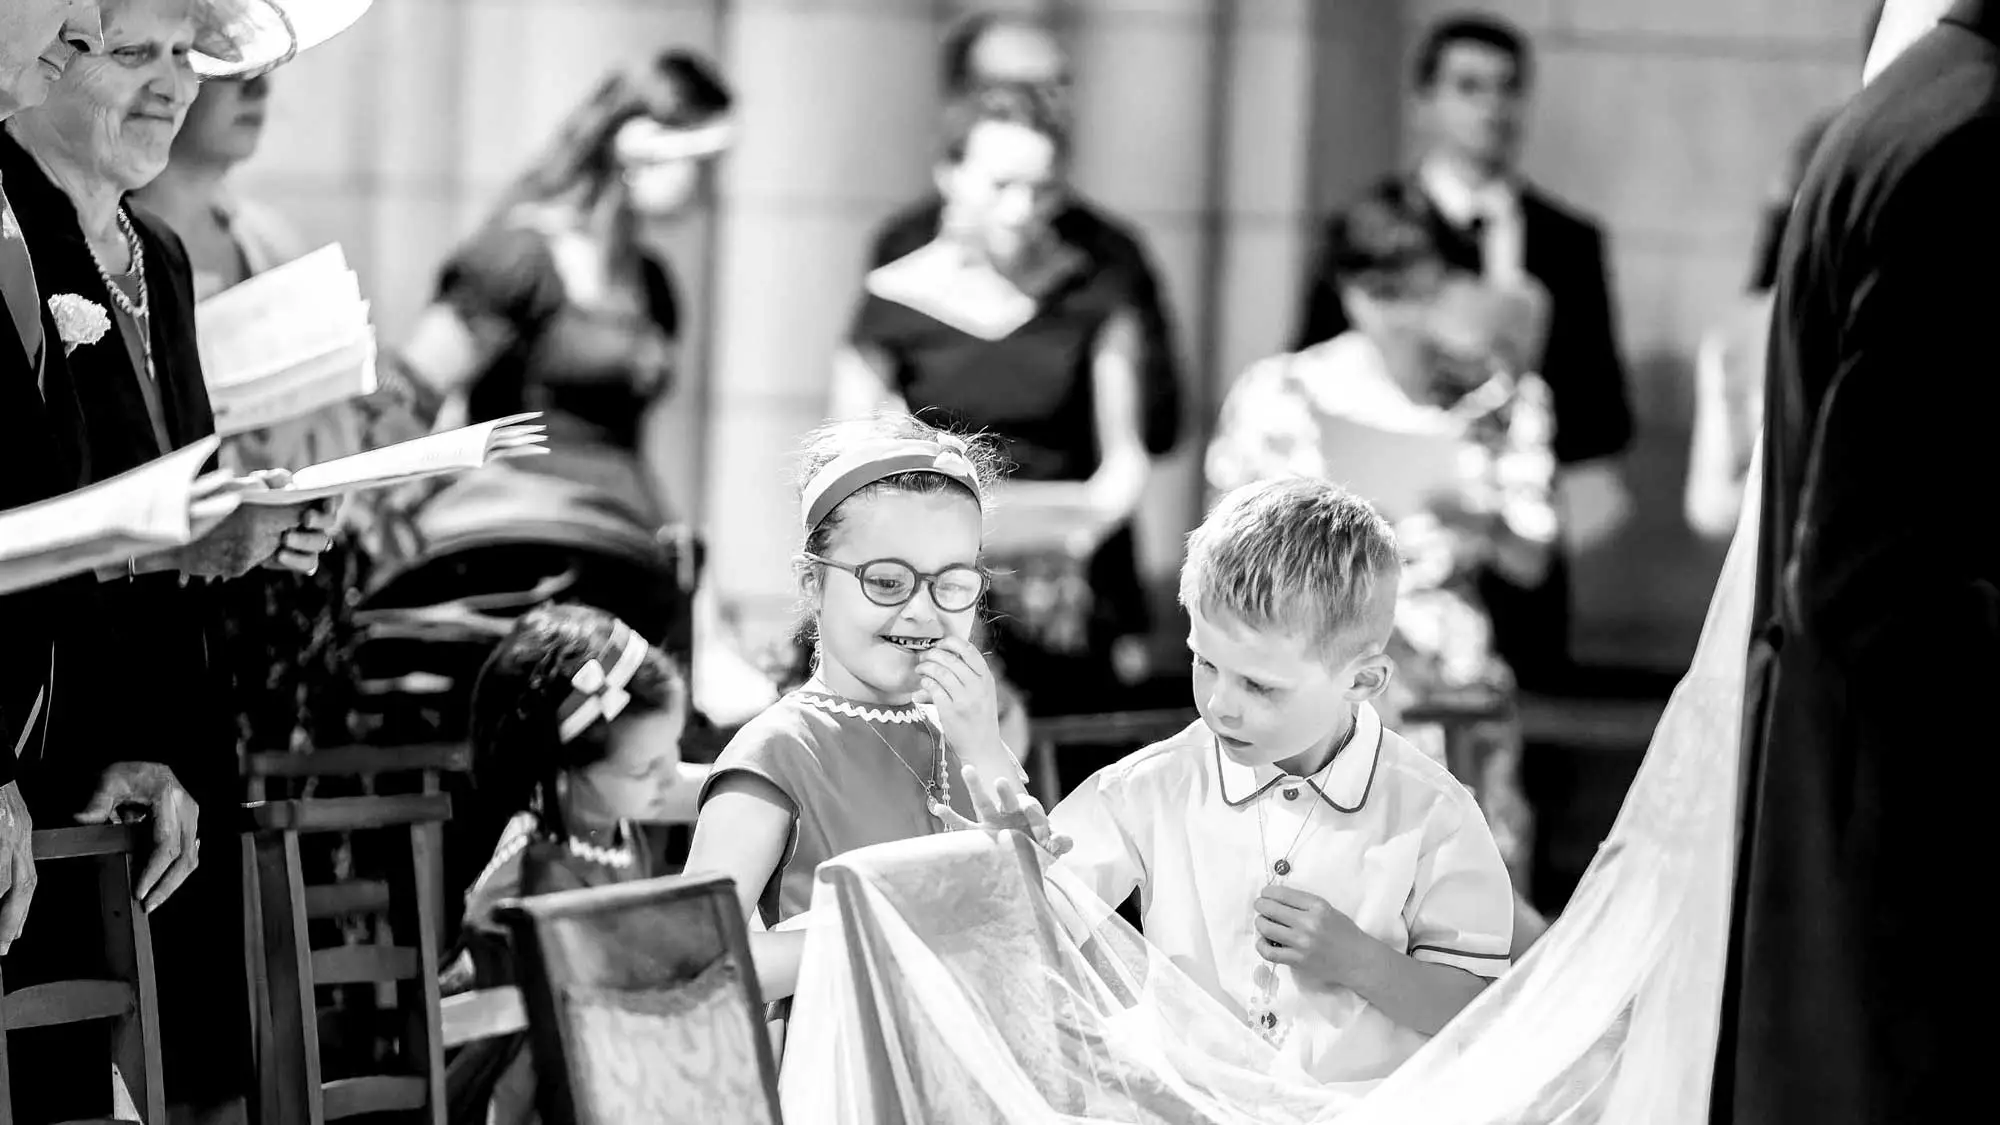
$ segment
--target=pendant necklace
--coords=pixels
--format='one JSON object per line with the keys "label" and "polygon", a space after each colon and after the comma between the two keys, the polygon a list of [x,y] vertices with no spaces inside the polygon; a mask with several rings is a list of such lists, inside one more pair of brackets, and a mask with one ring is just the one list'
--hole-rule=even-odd
{"label": "pendant necklace", "polygon": [[949,770],[944,758],[942,738],[934,731],[934,750],[933,777],[927,780],[916,771],[879,729],[869,722],[866,726],[882,743],[893,759],[909,773],[926,796],[927,810],[942,823],[941,809],[949,806],[951,796]]}
{"label": "pendant necklace", "polygon": [[[1312,792],[1312,803],[1288,847],[1275,862],[1270,859],[1266,837],[1265,801],[1270,797],[1269,791],[1255,799],[1260,859],[1264,860],[1261,870],[1268,872],[1280,886],[1294,869],[1291,858],[1305,839],[1325,798],[1321,796],[1326,776],[1352,739],[1358,723],[1354,723],[1327,761],[1305,784]],[[1278,984],[1278,966],[1260,955],[1253,977],[1256,992],[1249,1010],[1249,1024],[1270,1041],[1277,1042],[1278,1017],[1273,1007]],[[1255,932],[1253,919],[1253,942],[1263,942],[1265,938]]]}

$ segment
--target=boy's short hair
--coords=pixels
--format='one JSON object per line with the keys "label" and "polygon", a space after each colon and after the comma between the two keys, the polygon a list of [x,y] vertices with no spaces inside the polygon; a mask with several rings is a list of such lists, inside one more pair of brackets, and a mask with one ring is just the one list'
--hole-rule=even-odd
{"label": "boy's short hair", "polygon": [[1257,630],[1275,629],[1310,641],[1329,664],[1337,667],[1367,648],[1385,643],[1392,614],[1383,613],[1383,597],[1391,608],[1402,569],[1395,536],[1388,523],[1365,501],[1333,485],[1312,478],[1296,477],[1257,482],[1227,493],[1188,538],[1179,591],[1180,604],[1212,620],[1229,620]]}

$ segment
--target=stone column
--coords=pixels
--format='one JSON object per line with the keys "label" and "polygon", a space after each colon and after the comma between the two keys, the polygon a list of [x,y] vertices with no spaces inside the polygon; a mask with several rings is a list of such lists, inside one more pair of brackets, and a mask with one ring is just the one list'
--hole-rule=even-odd
{"label": "stone column", "polygon": [[1180,541],[1195,510],[1203,376],[1212,344],[1217,242],[1214,218],[1219,179],[1218,142],[1222,125],[1218,90],[1228,69],[1222,33],[1225,6],[1213,0],[1078,0],[1068,7],[1068,38],[1075,65],[1075,181],[1080,191],[1141,233],[1177,323],[1195,434],[1180,451],[1157,464],[1137,525],[1142,573],[1156,586],[1169,585],[1178,568]]}
{"label": "stone column", "polygon": [[798,548],[793,475],[798,438],[825,416],[831,361],[858,296],[868,236],[883,217],[922,192],[928,179],[936,130],[936,9],[931,0],[734,0],[726,7],[723,56],[740,97],[740,142],[721,175],[705,512],[710,551],[709,581],[742,618],[746,637],[775,636],[789,619],[794,593],[790,559]]}

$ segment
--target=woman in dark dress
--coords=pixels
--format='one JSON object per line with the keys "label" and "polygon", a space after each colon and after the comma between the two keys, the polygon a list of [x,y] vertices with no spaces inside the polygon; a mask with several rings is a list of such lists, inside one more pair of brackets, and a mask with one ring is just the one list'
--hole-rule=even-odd
{"label": "woman in dark dress", "polygon": [[692,54],[673,50],[637,74],[615,73],[566,121],[552,150],[511,189],[492,221],[454,254],[441,270],[437,297],[401,354],[413,375],[447,397],[446,420],[472,422],[538,409],[548,427],[550,455],[519,467],[576,478],[618,498],[645,525],[658,528],[672,517],[646,447],[646,415],[671,392],[680,330],[678,305],[668,266],[642,241],[645,225],[679,213],[694,200],[706,162],[728,145],[730,96],[710,66]]}
{"label": "woman in dark dress", "polygon": [[937,424],[989,431],[1002,440],[1014,468],[996,501],[988,549],[1002,562],[993,587],[994,641],[1008,680],[1024,690],[1031,714],[1104,709],[1121,682],[1121,656],[1149,625],[1130,524],[1151,470],[1140,427],[1138,372],[1144,359],[1132,273],[1061,239],[1048,222],[1062,200],[1067,131],[1051,107],[1032,91],[1002,88],[955,108],[937,178],[946,204],[942,232],[930,245],[872,272],[846,348],[837,363],[831,414],[846,418],[884,407],[908,409]]}
{"label": "woman in dark dress", "polygon": [[[58,693],[45,777],[29,792],[47,823],[69,822],[79,809],[104,814],[135,799],[152,805],[158,825],[186,822],[185,881],[152,920],[168,1096],[178,1119],[201,1120],[238,1104],[250,1069],[242,948],[239,844],[225,814],[241,796],[227,702],[211,669],[211,579],[236,577],[263,563],[312,573],[327,542],[324,513],[304,507],[245,507],[201,542],[106,573],[58,643],[58,678],[82,687]],[[81,410],[91,481],[105,479],[212,435],[215,430],[195,344],[191,271],[180,242],[163,224],[124,202],[125,194],[157,174],[196,86],[189,56],[196,37],[193,10],[184,0],[115,0],[102,6],[106,50],[75,60],[44,106],[12,118],[0,143],[0,167],[46,294],[76,297],[98,308],[109,325],[100,337],[62,340]],[[108,1110],[107,1051],[100,1031],[35,1062],[36,1092],[79,1101],[27,1109],[71,1118]],[[98,912],[94,893],[75,915],[39,919],[78,951],[102,945],[82,939]],[[211,811],[197,850],[193,830],[200,807]]]}
{"label": "woman in dark dress", "polygon": [[[671,397],[680,364],[681,312],[670,267],[649,244],[648,228],[682,214],[699,201],[709,168],[732,141],[731,94],[711,65],[689,51],[665,51],[641,70],[615,73],[565,122],[550,150],[507,192],[492,221],[453,254],[440,271],[437,295],[399,356],[413,377],[447,399],[439,424],[484,420],[534,409],[548,428],[550,455],[513,463],[487,476],[529,473],[558,477],[577,505],[616,513],[662,545],[663,565],[677,575],[672,603],[657,621],[633,616],[630,622],[695,674],[697,711],[723,724],[745,720],[773,698],[768,687],[728,645],[708,643],[723,627],[709,598],[695,594],[698,551],[679,504],[664,492],[667,475],[651,415]],[[494,487],[475,473],[468,491]],[[430,503],[431,513],[455,499],[448,495]]]}

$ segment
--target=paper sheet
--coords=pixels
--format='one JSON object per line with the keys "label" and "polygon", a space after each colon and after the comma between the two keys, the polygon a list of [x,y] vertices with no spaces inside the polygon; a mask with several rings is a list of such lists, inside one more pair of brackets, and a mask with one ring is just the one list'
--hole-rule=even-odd
{"label": "paper sheet", "polygon": [[1441,432],[1405,431],[1381,428],[1336,415],[1328,415],[1318,418],[1326,479],[1369,501],[1386,518],[1393,522],[1428,509],[1434,499],[1460,487],[1463,440],[1453,434]]}
{"label": "paper sheet", "polygon": [[298,470],[287,488],[245,495],[244,502],[255,505],[294,505],[339,495],[390,487],[433,476],[476,469],[494,460],[546,453],[544,426],[527,424],[541,415],[537,412],[518,414],[387,446]]}
{"label": "paper sheet", "polygon": [[333,404],[375,392],[375,338],[357,278],[336,243],[251,278],[200,303],[197,308],[197,342],[220,433],[227,436],[289,420]]}
{"label": "paper sheet", "polygon": [[197,481],[202,465],[215,453],[220,438],[213,436],[86,489],[0,513],[0,593],[9,593],[186,543],[224,517],[240,503],[240,494],[202,494]]}

